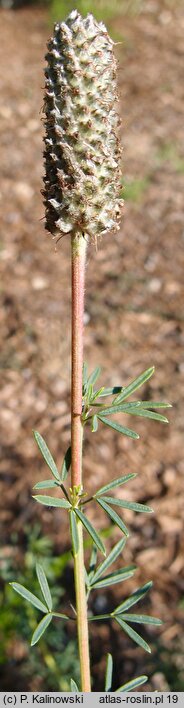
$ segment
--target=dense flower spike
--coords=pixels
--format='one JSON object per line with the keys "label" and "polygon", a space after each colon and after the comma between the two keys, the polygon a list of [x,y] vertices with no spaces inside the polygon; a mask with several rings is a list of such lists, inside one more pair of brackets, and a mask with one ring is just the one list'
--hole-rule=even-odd
{"label": "dense flower spike", "polygon": [[120,150],[117,132],[119,120],[116,110],[117,93],[116,84],[116,63],[113,51],[113,44],[104,25],[96,21],[90,13],[84,20],[77,11],[73,11],[65,22],[55,24],[54,36],[48,43],[48,52],[46,56],[48,65],[45,71],[46,81],[46,90],[44,107],[46,118],[45,152],[44,152],[46,172],[44,180],[45,186],[43,192],[46,211],[46,229],[55,235],[70,234],[83,234],[95,237],[112,229],[118,229],[122,201],[120,197]]}

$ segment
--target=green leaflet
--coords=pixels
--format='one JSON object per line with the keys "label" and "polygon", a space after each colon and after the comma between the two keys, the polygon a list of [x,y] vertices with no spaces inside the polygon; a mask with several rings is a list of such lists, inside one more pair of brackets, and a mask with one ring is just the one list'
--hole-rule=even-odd
{"label": "green leaflet", "polygon": [[131,614],[127,613],[123,613],[121,616],[122,620],[124,618],[126,621],[136,623],[145,624],[156,625],[158,626],[163,624],[162,620],[159,619],[151,616],[142,614],[142,615]]}
{"label": "green leaflet", "polygon": [[92,417],[92,421],[91,428],[92,432],[96,432],[98,429],[98,419],[96,414]]}
{"label": "green leaflet", "polygon": [[149,582],[145,584],[140,588],[139,588],[134,592],[132,594],[129,598],[126,599],[115,609],[114,614],[118,614],[125,611],[138,602],[144,597],[151,588],[153,584],[150,580]]}
{"label": "green leaflet", "polygon": [[144,371],[144,372],[133,380],[128,386],[124,387],[124,388],[123,392],[118,395],[114,402],[115,404],[120,402],[124,400],[140,387],[147,381],[148,381],[153,374],[155,370],[155,367],[153,366]]}
{"label": "green leaflet", "polygon": [[94,616],[88,616],[88,622],[95,621],[99,621],[108,619],[112,619],[112,617],[111,612],[110,614],[106,614]]}
{"label": "green leaflet", "polygon": [[38,502],[44,505],[52,507],[63,508],[67,509],[71,508],[71,504],[65,499],[61,499],[48,496],[41,495],[37,495],[32,497]]}
{"label": "green leaflet", "polygon": [[133,565],[132,566],[128,566],[124,568],[114,572],[106,576],[99,581],[95,582],[93,578],[91,585],[91,589],[95,589],[110,586],[118,583],[123,581],[127,579],[133,575],[136,568],[136,567],[137,566]]}
{"label": "green leaflet", "polygon": [[114,692],[120,692],[128,691],[132,690],[145,683],[148,679],[149,678],[145,675],[143,675],[131,680],[123,685]]}
{"label": "green leaflet", "polygon": [[70,513],[70,525],[71,533],[73,548],[74,555],[77,555],[79,547],[78,529],[77,528],[76,514],[75,514],[74,510],[71,510]]}
{"label": "green leaflet", "polygon": [[109,652],[107,655],[106,669],[105,680],[105,691],[108,692],[111,690],[112,684],[112,679],[113,665],[113,661],[112,656]]}
{"label": "green leaflet", "polygon": [[39,640],[49,625],[52,619],[52,614],[50,613],[43,617],[43,618],[36,628],[32,636],[31,645],[32,646],[34,646]]}
{"label": "green leaflet", "polygon": [[75,508],[75,512],[76,514],[83,524],[87,531],[89,533],[98,549],[102,552],[103,555],[106,555],[106,553],[104,545],[95,529],[91,524],[87,518],[79,509]]}
{"label": "green leaflet", "polygon": [[108,420],[108,417],[107,419],[103,416],[102,418],[101,414],[98,414],[97,416],[101,422],[117,431],[118,432],[127,436],[134,439],[139,439],[139,435],[135,432],[128,428],[124,427],[113,421]]}
{"label": "green leaflet", "polygon": [[38,431],[33,431],[35,439],[40,450],[42,455],[44,458],[54,477],[59,481],[60,481],[60,476],[57,467],[51,454],[46,443],[43,438]]}
{"label": "green leaflet", "polygon": [[56,617],[60,619],[68,620],[72,619],[66,615],[62,613],[56,612],[52,612],[52,617]]}
{"label": "green leaflet", "polygon": [[71,447],[70,445],[66,452],[62,466],[61,473],[61,479],[63,482],[66,478],[70,468],[71,464]]}
{"label": "green leaflet", "polygon": [[104,387],[101,387],[101,388],[94,392],[92,397],[90,401],[91,406],[92,404],[97,398],[101,396],[104,390]]}
{"label": "green leaflet", "polygon": [[87,368],[87,364],[85,361],[83,364],[82,379],[83,377],[83,386],[85,386],[87,382],[87,374],[88,370]]}
{"label": "green leaflet", "polygon": [[16,582],[9,583],[17,593],[22,596],[25,600],[29,602],[35,607],[44,613],[48,610],[47,606],[42,603],[38,598],[25,587],[22,585]]}
{"label": "green leaflet", "polygon": [[97,496],[102,494],[114,488],[122,485],[131,479],[132,479],[138,475],[135,473],[131,473],[129,474],[128,474],[119,478],[117,478],[113,480],[108,484],[102,487],[95,493],[94,497],[98,497]]}
{"label": "green leaflet", "polygon": [[128,529],[127,528],[123,522],[121,518],[114,510],[112,510],[110,506],[105,502],[98,498],[96,498],[96,500],[99,504],[119,528],[120,528],[124,535],[128,537],[129,535]]}
{"label": "green leaflet", "polygon": [[33,488],[33,489],[37,489],[56,488],[60,485],[59,484],[58,482],[51,479],[47,479],[49,480],[44,480],[35,484]]}
{"label": "green leaflet", "polygon": [[119,386],[115,386],[111,388],[104,388],[103,393],[102,391],[99,395],[99,397],[103,397],[107,396],[116,395],[123,392],[124,391],[124,387]]}
{"label": "green leaflet", "polygon": [[37,576],[40,586],[44,599],[50,612],[51,612],[52,608],[52,599],[47,579],[43,568],[41,564],[40,563],[36,563],[36,570]]}
{"label": "green leaflet", "polygon": [[113,497],[107,496],[100,496],[101,499],[109,504],[120,506],[120,507],[132,510],[136,512],[148,513],[152,513],[153,511],[154,510],[150,507],[136,502],[130,502]]}
{"label": "green leaflet", "polygon": [[151,654],[151,650],[149,646],[142,637],[129,626],[126,622],[121,619],[120,619],[119,615],[114,615],[114,618],[122,628],[128,635],[132,640],[146,651]]}
{"label": "green leaflet", "polygon": [[156,420],[154,421],[162,422],[167,424],[169,422],[167,418],[164,416],[160,414],[153,411],[141,408],[142,409],[133,408],[130,411],[130,408],[127,412],[132,415],[137,415],[135,416],[143,417],[149,419]]}
{"label": "green leaflet", "polygon": [[93,385],[87,382],[87,386],[86,390],[85,399],[89,401],[88,402],[90,401],[93,394]]}
{"label": "green leaflet", "polygon": [[125,414],[133,415],[147,418],[155,420],[166,423],[168,423],[168,419],[164,416],[160,414],[150,410],[145,409],[142,407],[131,406],[131,407],[125,404],[121,404],[117,405],[113,405],[102,410],[100,410],[98,417],[109,415],[122,412]]}
{"label": "green leaflet", "polygon": [[94,577],[96,564],[97,560],[97,548],[94,544],[92,547],[92,548],[89,565],[89,571],[87,575],[87,585],[88,583],[90,584],[92,578]]}
{"label": "green leaflet", "polygon": [[79,689],[75,681],[71,678],[70,684],[70,688],[71,692],[79,692]]}
{"label": "green leaflet", "polygon": [[96,367],[95,369],[89,377],[87,381],[87,386],[91,385],[93,386],[96,382],[97,379],[100,375],[101,371],[101,367]]}
{"label": "green leaflet", "polygon": [[94,573],[92,577],[92,583],[96,582],[112,563],[115,562],[115,561],[122,551],[124,547],[126,542],[126,538],[123,538],[114,546],[109,555],[101,564]]}
{"label": "green leaflet", "polygon": [[159,401],[153,401],[149,400],[151,401],[133,401],[128,403],[122,404],[123,406],[123,411],[125,406],[128,412],[132,408],[140,408],[149,409],[153,410],[157,408],[163,409],[164,408],[170,408],[173,406],[169,403],[167,403]]}
{"label": "green leaflet", "polygon": [[146,418],[158,421],[165,423],[167,423],[169,422],[167,418],[164,416],[151,410],[148,410],[148,409],[132,407],[130,410],[130,408],[126,410],[124,407],[124,413],[128,413],[128,414]]}

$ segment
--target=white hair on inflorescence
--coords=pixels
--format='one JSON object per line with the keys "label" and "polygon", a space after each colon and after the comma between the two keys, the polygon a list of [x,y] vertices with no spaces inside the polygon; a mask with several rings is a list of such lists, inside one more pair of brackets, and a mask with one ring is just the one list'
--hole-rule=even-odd
{"label": "white hair on inflorescence", "polygon": [[98,23],[90,13],[85,19],[74,9],[65,22],[55,24],[53,36],[48,43],[44,104],[46,133],[44,138],[45,146],[44,154],[46,171],[43,191],[46,214],[46,229],[55,235],[82,233],[94,237],[114,229],[118,229],[122,203],[121,195],[120,164],[121,153],[118,136],[119,119],[116,108],[117,95],[116,62],[113,51],[113,44],[103,23]]}

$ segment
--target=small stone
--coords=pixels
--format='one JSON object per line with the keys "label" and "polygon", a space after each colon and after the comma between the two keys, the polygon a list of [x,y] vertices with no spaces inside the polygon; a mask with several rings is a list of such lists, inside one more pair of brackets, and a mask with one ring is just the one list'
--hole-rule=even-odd
{"label": "small stone", "polygon": [[159,16],[160,23],[164,26],[168,25],[172,20],[172,16],[171,12],[165,10],[161,12]]}
{"label": "small stone", "polygon": [[36,276],[32,279],[31,284],[33,289],[36,290],[42,290],[48,287],[48,279],[45,278],[41,276]]}
{"label": "small stone", "polygon": [[1,117],[2,117],[8,120],[11,118],[13,113],[11,108],[8,106],[1,106],[0,109],[0,113]]}
{"label": "small stone", "polygon": [[162,281],[158,278],[152,278],[149,282],[148,287],[150,291],[150,292],[155,293],[159,292],[162,286]]}
{"label": "small stone", "polygon": [[28,102],[23,102],[18,105],[17,111],[20,116],[24,117],[28,116],[28,115],[30,111],[30,107]]}
{"label": "small stone", "polygon": [[90,317],[89,313],[85,311],[84,313],[83,320],[84,325],[87,325],[89,323],[90,319]]}
{"label": "small stone", "polygon": [[40,130],[40,126],[38,121],[34,119],[30,119],[27,123],[27,129],[31,132],[37,132],[35,131]]}
{"label": "small stone", "polygon": [[66,393],[66,382],[60,379],[53,381],[53,382],[50,388],[51,388],[51,390],[54,395],[55,396],[59,397]]}
{"label": "small stone", "polygon": [[28,139],[29,133],[28,129],[26,128],[28,127],[23,126],[18,129],[18,136],[22,139]]}
{"label": "small stone", "polygon": [[176,471],[173,467],[169,467],[165,470],[164,475],[164,482],[166,485],[167,486],[172,488],[173,483],[174,484],[176,477]]}
{"label": "small stone", "polygon": [[145,262],[144,266],[147,271],[152,272],[154,271],[157,265],[159,258],[159,254],[157,253],[153,253],[151,254],[150,254]]}
{"label": "small stone", "polygon": [[35,401],[34,406],[35,410],[39,413],[43,413],[45,410],[47,406],[47,401],[42,399]]}
{"label": "small stone", "polygon": [[40,45],[40,44],[42,41],[42,35],[40,33],[36,32],[35,32],[33,33],[32,33],[30,38],[32,43],[36,45]]}
{"label": "small stone", "polygon": [[13,189],[14,192],[21,202],[28,201],[30,201],[32,198],[34,194],[34,190],[33,189],[28,183],[24,182],[18,182],[14,184]]}
{"label": "small stone", "polygon": [[167,283],[166,282],[165,291],[166,293],[171,296],[177,294],[181,289],[181,284],[175,281],[171,281]]}
{"label": "small stone", "polygon": [[17,224],[19,222],[20,218],[20,214],[17,212],[9,212],[6,216],[6,223],[13,224]]}
{"label": "small stone", "polygon": [[152,677],[152,681],[154,690],[163,692],[164,691],[168,691],[169,689],[169,685],[164,674],[160,672],[156,672]]}

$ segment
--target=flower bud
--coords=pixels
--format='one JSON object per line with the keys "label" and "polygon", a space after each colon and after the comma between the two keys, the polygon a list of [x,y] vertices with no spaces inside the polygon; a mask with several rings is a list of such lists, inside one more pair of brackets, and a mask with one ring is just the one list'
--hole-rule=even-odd
{"label": "flower bud", "polygon": [[120,148],[117,134],[119,119],[116,110],[117,93],[116,82],[116,63],[113,51],[113,41],[109,38],[105,26],[95,20],[90,13],[84,20],[77,11],[72,11],[65,22],[55,24],[53,38],[48,42],[47,67],[45,71],[46,83],[45,99],[44,103],[46,134],[44,139],[45,145],[44,153],[46,173],[44,179],[45,187],[43,191],[46,214],[46,229],[55,235],[69,234],[73,235],[81,234],[95,237],[112,229],[118,229],[122,201],[120,197],[121,186],[120,181]]}

